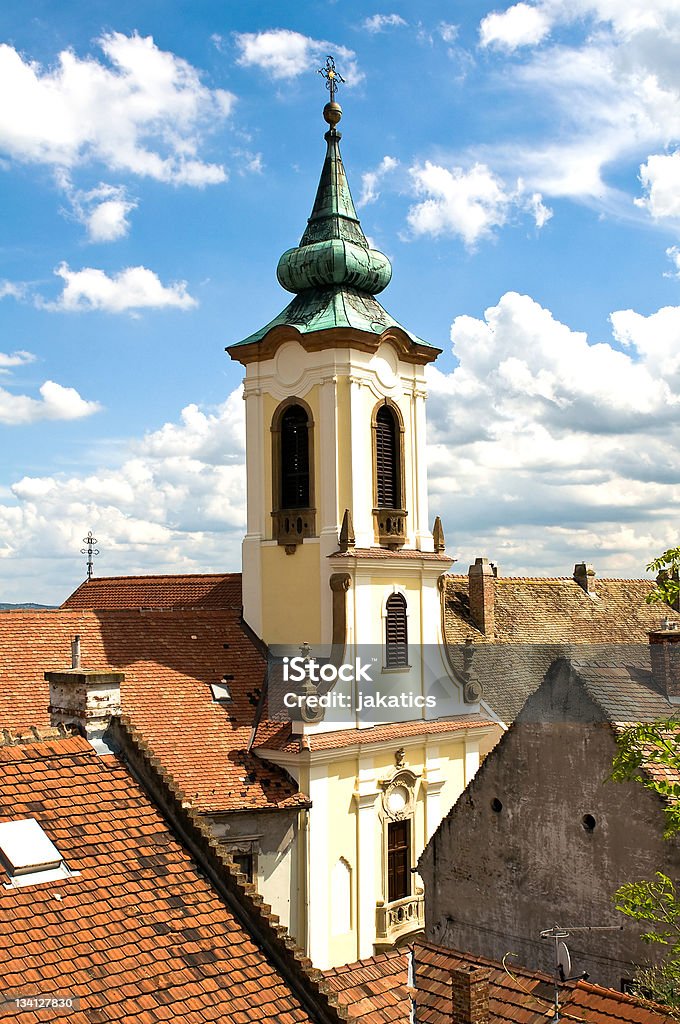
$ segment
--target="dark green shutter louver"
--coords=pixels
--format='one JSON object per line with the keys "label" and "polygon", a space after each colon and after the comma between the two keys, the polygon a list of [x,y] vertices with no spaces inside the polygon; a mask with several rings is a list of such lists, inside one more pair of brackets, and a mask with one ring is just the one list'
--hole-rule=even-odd
{"label": "dark green shutter louver", "polygon": [[397,446],[397,431],[394,415],[388,406],[382,406],[378,412],[376,418],[376,431],[375,435],[376,451],[377,507],[395,509],[399,507],[398,465]]}
{"label": "dark green shutter louver", "polygon": [[400,667],[408,665],[408,647],[406,602],[403,596],[397,593],[390,596],[386,603],[386,667]]}
{"label": "dark green shutter louver", "polygon": [[309,452],[308,419],[307,414],[301,406],[293,405],[286,410],[281,420],[281,509],[300,509],[309,507]]}

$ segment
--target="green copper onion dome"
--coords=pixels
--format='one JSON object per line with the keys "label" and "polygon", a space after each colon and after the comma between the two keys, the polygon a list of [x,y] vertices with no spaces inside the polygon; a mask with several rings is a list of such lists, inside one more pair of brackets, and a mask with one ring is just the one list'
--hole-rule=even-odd
{"label": "green copper onion dome", "polygon": [[[342,115],[341,107],[334,99],[335,83],[322,115],[329,127],[325,135],[327,150],[312,211],[299,245],[285,252],[279,260],[277,271],[278,282],[295,296],[279,315],[250,336],[228,347],[228,351],[237,359],[237,350],[259,344],[270,332],[279,327],[291,327],[306,336],[337,328],[349,328],[379,337],[389,328],[399,328],[419,351],[429,349],[429,360],[439,351],[406,330],[383,308],[374,296],[383,291],[390,281],[392,270],[388,257],[376,250],[371,249],[361,227],[352,198],[339,148],[341,134],[335,129]],[[341,80],[331,64],[334,82]]]}
{"label": "green copper onion dome", "polygon": [[327,143],[327,151],[315,200],[308,224],[298,247],[286,251],[279,260],[277,275],[279,282],[286,290],[298,294],[310,288],[323,288],[331,286],[348,286],[370,295],[379,294],[388,284],[391,277],[391,264],[385,255],[369,247],[357,216],[341,157],[339,143],[341,136],[335,127],[341,116],[341,109],[338,103],[328,103],[324,109],[324,117],[331,127],[324,136]]}

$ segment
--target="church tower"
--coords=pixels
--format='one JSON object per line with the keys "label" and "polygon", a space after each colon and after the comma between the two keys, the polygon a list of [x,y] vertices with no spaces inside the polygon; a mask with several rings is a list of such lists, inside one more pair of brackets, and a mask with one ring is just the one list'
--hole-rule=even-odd
{"label": "church tower", "polygon": [[226,350],[245,366],[247,469],[247,531],[243,545],[243,597],[245,621],[267,645],[384,645],[386,667],[408,662],[408,645],[441,644],[441,600],[436,581],[453,563],[443,552],[443,536],[437,520],[434,540],[428,520],[425,420],[425,366],[441,352],[402,327],[376,300],[392,278],[388,257],[369,246],[355,209],[340,152],[341,106],[335,101],[336,75],[331,60],[325,69],[332,100],[324,107],[326,154],[312,211],[299,245],[280,256],[277,279],[295,297],[272,322]]}

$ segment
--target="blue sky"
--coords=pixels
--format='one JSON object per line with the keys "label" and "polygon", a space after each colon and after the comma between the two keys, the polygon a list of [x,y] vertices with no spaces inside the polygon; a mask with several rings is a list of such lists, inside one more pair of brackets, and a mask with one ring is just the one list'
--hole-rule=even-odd
{"label": "blue sky", "polygon": [[82,537],[92,528],[99,540],[98,574],[237,569],[244,521],[243,438],[240,366],[230,363],[223,347],[265,324],[288,302],[274,275],[279,254],[299,241],[310,209],[324,152],[321,110],[327,96],[316,70],[331,52],[343,76],[343,155],[365,232],[394,264],[383,305],[406,327],[445,350],[430,378],[429,425],[431,514],[442,514],[450,550],[464,571],[474,555],[487,554],[507,573],[569,574],[576,560],[591,560],[600,575],[638,576],[655,553],[677,542],[680,396],[680,11],[675,0],[536,0],[505,7],[484,3],[150,3],[8,3],[0,11],[0,182],[4,223],[0,248],[0,600],[60,601],[83,577]]}

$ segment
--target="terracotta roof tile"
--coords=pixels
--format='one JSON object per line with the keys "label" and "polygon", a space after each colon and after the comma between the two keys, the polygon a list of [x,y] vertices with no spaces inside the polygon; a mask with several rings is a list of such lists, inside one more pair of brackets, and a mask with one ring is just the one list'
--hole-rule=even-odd
{"label": "terracotta roof tile", "polygon": [[[488,968],[490,972],[489,989],[490,1024],[544,1024],[551,1015],[553,984],[549,976],[512,965],[507,970],[497,962],[417,941],[414,945],[417,1016],[418,1024],[451,1024],[451,969],[478,966]],[[351,1006],[358,1019],[370,1024],[376,1020],[406,1024],[410,1019],[410,1004],[408,984],[408,952],[395,950],[353,964],[324,971],[328,984],[344,1004]],[[672,1024],[674,1018],[662,1008],[649,1005],[635,998],[615,991],[580,981],[568,983],[561,988],[560,1002],[564,1019],[587,1020],[589,1024]]]}
{"label": "terracotta roof tile", "polygon": [[[44,671],[64,669],[70,664],[70,643],[75,635],[80,635],[83,665],[94,670],[114,667],[126,673],[121,689],[122,706],[149,747],[191,801],[203,811],[294,806],[305,802],[292,779],[281,769],[246,753],[265,671],[264,659],[241,626],[239,609],[154,610],[126,610],[81,611],[72,609],[0,612],[0,729],[21,730],[29,726],[48,727],[49,685],[43,680]],[[225,705],[213,701],[210,684],[227,675],[233,701]]]}
{"label": "terracotta roof tile", "polygon": [[[206,1019],[234,1021],[227,998],[232,972],[237,969],[249,987],[243,1015],[244,1024],[281,1020],[282,1013],[294,1024],[310,1024],[308,1013],[207,881],[127,770],[113,757],[99,758],[85,740],[78,737],[0,749],[0,821],[35,817],[60,850],[68,867],[80,874],[57,881],[1,890],[0,939],[12,939],[3,952],[3,988],[27,995],[49,992],[79,996],[81,1007],[67,1016],[72,1024],[96,1021],[142,1024],[151,1020],[180,1019],[188,1024]],[[1,1007],[0,1021],[27,1023],[45,1016]],[[85,850],[77,824],[86,819],[96,830]],[[51,801],[51,811],[36,810],[36,804]],[[148,851],[154,851],[155,863],[148,861]],[[188,971],[187,960],[199,965]],[[112,876],[122,881],[112,887]]]}
{"label": "terracotta roof tile", "polygon": [[432,561],[444,563],[448,568],[454,559],[446,555],[435,552],[428,552],[411,549],[402,548],[394,551],[386,548],[373,547],[371,548],[357,548],[346,551],[338,550],[327,557],[335,560],[354,559],[404,559]]}
{"label": "terracotta roof tile", "polygon": [[84,609],[187,608],[241,608],[241,574],[224,574],[132,576],[104,578],[95,577],[82,583],[62,604],[61,608]]}
{"label": "terracotta roof tile", "polygon": [[431,721],[422,720],[385,724],[359,729],[351,729],[318,733],[306,733],[303,747],[300,738],[292,733],[290,724],[279,725],[276,729],[269,727],[269,732],[259,728],[257,736],[257,749],[262,751],[271,750],[284,750],[290,752],[298,752],[302,749],[318,750],[335,749],[356,745],[363,746],[413,736],[440,734],[495,725],[495,723],[481,715],[472,714]]}

